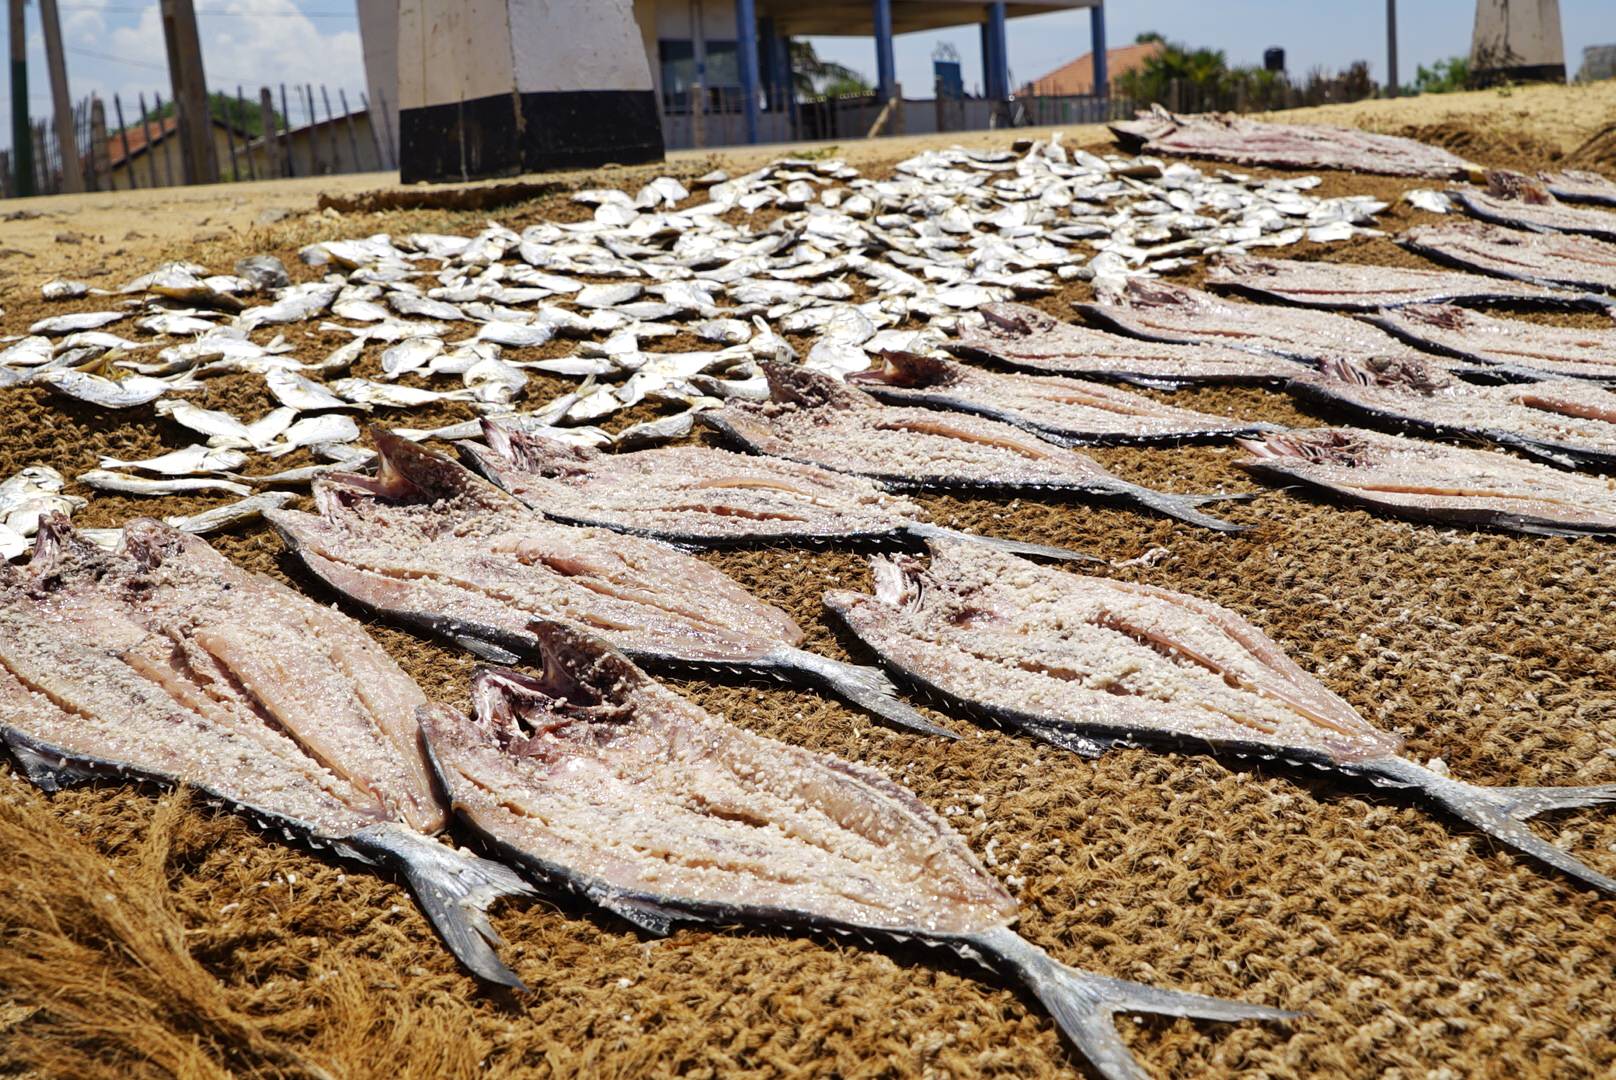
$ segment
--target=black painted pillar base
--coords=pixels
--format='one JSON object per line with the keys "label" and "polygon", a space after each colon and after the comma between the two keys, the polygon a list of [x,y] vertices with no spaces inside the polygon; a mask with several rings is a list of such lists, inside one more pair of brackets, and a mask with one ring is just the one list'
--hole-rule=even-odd
{"label": "black painted pillar base", "polygon": [[400,117],[400,170],[402,182],[464,180],[529,172],[657,161],[665,156],[655,91],[591,90],[496,95],[473,100],[401,110]]}
{"label": "black painted pillar base", "polygon": [[1553,83],[1564,84],[1567,80],[1567,73],[1564,64],[1544,64],[1495,69],[1478,69],[1470,72],[1467,83],[1470,88],[1482,89],[1507,83]]}

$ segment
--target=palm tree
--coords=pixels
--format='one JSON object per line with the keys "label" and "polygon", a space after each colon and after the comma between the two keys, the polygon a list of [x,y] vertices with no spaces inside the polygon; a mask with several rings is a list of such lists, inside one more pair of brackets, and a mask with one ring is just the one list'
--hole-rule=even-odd
{"label": "palm tree", "polygon": [[812,42],[794,39],[790,44],[790,56],[795,90],[799,97],[838,96],[873,93],[873,87],[862,74],[844,65],[818,57]]}

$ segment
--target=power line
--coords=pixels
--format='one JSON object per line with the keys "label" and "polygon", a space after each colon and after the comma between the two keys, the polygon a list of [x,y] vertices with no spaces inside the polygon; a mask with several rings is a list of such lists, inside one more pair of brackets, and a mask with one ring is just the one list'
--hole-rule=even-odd
{"label": "power line", "polygon": [[[320,11],[300,11],[245,12],[203,8],[196,8],[198,16],[248,18],[289,17],[341,19],[356,20],[356,12]],[[150,7],[128,7],[100,6],[89,4],[60,4],[58,10],[94,12],[116,14],[143,14],[154,9]]]}

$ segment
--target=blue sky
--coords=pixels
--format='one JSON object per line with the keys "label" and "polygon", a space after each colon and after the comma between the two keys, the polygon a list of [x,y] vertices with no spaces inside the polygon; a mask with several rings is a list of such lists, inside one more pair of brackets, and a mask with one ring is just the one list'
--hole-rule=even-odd
{"label": "blue sky", "polygon": [[[338,88],[345,90],[353,108],[365,86],[354,0],[195,0],[209,88],[233,93],[238,82],[246,96],[256,101],[259,86],[286,83],[294,123],[305,119],[292,87],[313,83],[317,99],[322,82],[329,88],[333,109],[339,113]],[[128,122],[136,117],[135,94],[171,96],[157,0],[59,0],[71,95],[77,100],[96,92],[106,101],[109,126],[115,125],[111,95],[120,94]],[[51,102],[37,2],[26,7],[29,44],[30,111],[35,119],[48,118]],[[10,80],[0,80],[0,147],[10,143]],[[324,117],[324,102],[318,104],[318,116]]]}
{"label": "blue sky", "polygon": [[[1334,71],[1366,58],[1376,81],[1385,79],[1385,5],[1379,0],[1338,0],[1330,5],[1314,0],[1114,0],[1107,4],[1107,34],[1112,48],[1132,41],[1139,32],[1154,30],[1175,41],[1225,50],[1231,64],[1260,64],[1264,48],[1275,44],[1286,49],[1288,70],[1299,75],[1318,65]],[[1412,82],[1416,65],[1468,52],[1475,9],[1475,0],[1404,0],[1398,5],[1400,82]],[[1091,50],[1089,13],[1085,11],[1012,19],[1007,25],[1007,43],[1014,86],[1025,83]],[[959,51],[968,90],[981,86],[980,32],[972,26],[904,35],[895,38],[896,70],[908,96],[931,97],[931,54],[937,43],[947,41]],[[1559,0],[1567,63],[1574,75],[1585,45],[1616,43],[1616,0]],[[819,55],[845,64],[873,79],[875,64],[873,40],[865,38],[812,38]]]}

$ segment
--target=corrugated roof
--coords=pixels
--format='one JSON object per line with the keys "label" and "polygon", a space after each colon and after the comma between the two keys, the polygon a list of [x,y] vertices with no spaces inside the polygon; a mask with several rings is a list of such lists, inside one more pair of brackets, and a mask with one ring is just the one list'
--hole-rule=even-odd
{"label": "corrugated roof", "polygon": [[110,133],[108,140],[108,155],[111,166],[115,167],[123,164],[125,159],[124,141],[127,134],[128,155],[132,157],[147,149],[149,137],[151,142],[159,142],[177,130],[178,121],[177,116],[171,114],[158,120],[151,120],[144,124],[137,123],[130,125],[121,131]]}
{"label": "corrugated roof", "polygon": [[[1088,94],[1093,92],[1093,53],[1088,53],[1024,85],[1017,93],[1024,95],[1045,95],[1050,96]],[[1123,74],[1138,69],[1148,60],[1161,52],[1164,47],[1162,42],[1152,41],[1107,50],[1108,77],[1113,81]]]}

